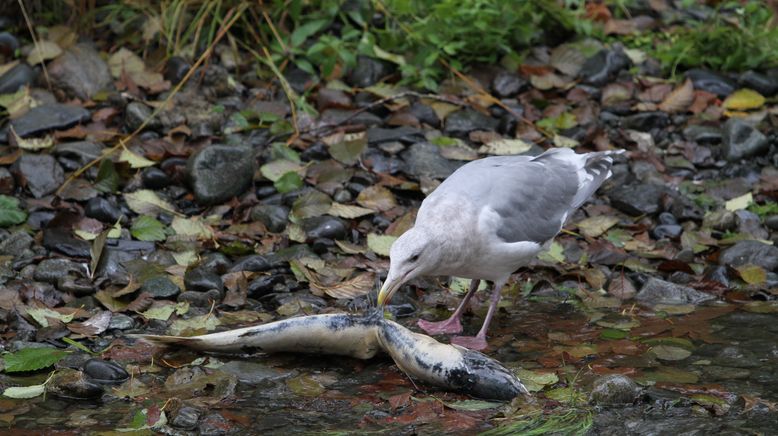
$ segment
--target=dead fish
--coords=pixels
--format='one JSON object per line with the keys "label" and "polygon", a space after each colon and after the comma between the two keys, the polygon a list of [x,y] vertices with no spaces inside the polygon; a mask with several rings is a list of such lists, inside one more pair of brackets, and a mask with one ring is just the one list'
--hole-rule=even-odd
{"label": "dead fish", "polygon": [[161,346],[179,345],[206,352],[292,352],[341,355],[367,360],[382,351],[391,356],[400,369],[413,378],[431,385],[485,399],[509,400],[528,391],[517,377],[500,363],[479,352],[454,345],[443,344],[428,336],[413,332],[395,322],[384,319],[381,311],[376,310],[364,315],[342,314],[328,314],[297,317],[261,325],[192,337],[145,335],[133,335]]}

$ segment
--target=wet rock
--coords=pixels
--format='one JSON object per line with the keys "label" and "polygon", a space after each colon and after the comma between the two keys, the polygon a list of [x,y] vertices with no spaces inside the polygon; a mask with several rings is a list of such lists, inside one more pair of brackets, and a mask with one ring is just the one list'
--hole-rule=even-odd
{"label": "wet rock", "polygon": [[731,79],[720,74],[705,70],[697,69],[691,69],[686,72],[685,76],[691,80],[695,89],[705,91],[716,94],[720,97],[726,97],[737,89],[737,84]]}
{"label": "wet rock", "polygon": [[152,130],[160,128],[161,124],[159,120],[151,117],[153,113],[152,109],[141,102],[133,101],[128,104],[125,108],[124,121],[126,128],[130,131],[134,131],[142,125],[147,119],[151,118],[149,121],[144,128]]}
{"label": "wet rock", "polygon": [[103,384],[116,384],[121,383],[129,379],[129,374],[122,366],[115,362],[101,359],[90,359],[83,365],[83,372],[93,381]]}
{"label": "wet rock", "polygon": [[442,179],[447,177],[453,173],[462,163],[449,160],[440,155],[440,151],[438,147],[432,144],[425,142],[420,142],[413,145],[401,153],[401,157],[405,164],[405,171],[410,175],[416,177],[426,177],[438,179]]}
{"label": "wet rock", "polygon": [[753,71],[749,70],[739,76],[739,84],[741,88],[747,88],[752,89],[767,97],[774,95],[778,93],[778,78],[769,76]]}
{"label": "wet rock", "polygon": [[106,246],[103,251],[95,275],[99,277],[107,277],[119,283],[127,283],[129,278],[126,270],[122,264],[140,257],[140,253]]}
{"label": "wet rock", "polygon": [[91,256],[90,251],[91,246],[89,242],[73,237],[68,229],[56,228],[51,229],[45,229],[43,235],[43,244],[46,248],[66,255],[72,257],[88,258]]}
{"label": "wet rock", "polygon": [[235,146],[217,145],[210,145],[191,157],[187,166],[187,175],[196,199],[200,204],[207,205],[219,204],[244,192],[252,184],[255,166],[255,160],[250,149]]}
{"label": "wet rock", "polygon": [[219,275],[205,270],[201,268],[195,268],[185,273],[184,278],[184,282],[186,290],[191,291],[199,291],[203,292],[213,289],[223,292],[224,288],[224,283]]}
{"label": "wet rock", "polygon": [[174,85],[180,83],[189,71],[191,65],[186,60],[179,56],[174,56],[169,59],[165,68],[164,78]]}
{"label": "wet rock", "polygon": [[149,167],[144,169],[141,175],[141,179],[145,188],[155,190],[162,189],[170,185],[172,181],[166,172],[156,167]]}
{"label": "wet rock", "polygon": [[723,380],[743,380],[747,379],[752,375],[750,370],[742,368],[735,368],[711,365],[707,365],[702,367],[704,373],[706,377],[716,381]]}
{"label": "wet rock", "polygon": [[760,219],[758,215],[747,210],[737,210],[735,212],[737,231],[740,233],[751,235],[755,239],[765,240],[769,238],[769,232],[762,227]]}
{"label": "wet rock", "polygon": [[366,56],[360,55],[357,60],[357,64],[347,77],[347,81],[351,86],[363,88],[371,86],[379,82],[380,80],[393,73],[394,67],[388,62]]}
{"label": "wet rock", "polygon": [[770,230],[774,231],[778,231],[778,215],[771,215],[765,219],[765,224]]}
{"label": "wet rock", "polygon": [[202,418],[202,419],[198,426],[198,434],[204,436],[216,436],[225,435],[231,433],[234,427],[234,425],[222,415],[216,412],[212,412]]}
{"label": "wet rock", "polygon": [[101,90],[112,88],[112,78],[108,66],[97,51],[88,44],[77,44],[67,50],[60,56],[48,64],[48,73],[54,87],[64,90],[70,95],[83,100],[88,100]]}
{"label": "wet rock", "polygon": [[18,89],[24,86],[32,84],[36,76],[35,72],[30,66],[23,62],[18,64],[0,76],[0,94],[12,94],[18,91]]}
{"label": "wet rock", "polygon": [[322,215],[323,216],[309,218],[303,221],[302,226],[309,240],[310,239],[326,238],[329,239],[342,239],[346,237],[347,227],[344,221],[338,218],[326,215]]}
{"label": "wet rock", "polygon": [[351,97],[343,91],[329,88],[321,88],[318,92],[316,100],[318,109],[323,110],[329,108],[347,109],[352,107],[353,103]]}
{"label": "wet rock", "polygon": [[77,272],[82,270],[78,264],[67,259],[59,258],[49,258],[41,261],[36,267],[33,277],[36,281],[48,283],[56,285],[61,278],[72,272]]}
{"label": "wet rock", "polygon": [[346,123],[358,125],[363,125],[367,127],[375,126],[379,126],[383,124],[383,120],[376,115],[369,112],[363,112],[356,114],[354,110],[332,109],[326,109],[321,114],[321,123],[340,125]]}
{"label": "wet rock", "polygon": [[417,118],[420,122],[436,128],[440,125],[440,120],[437,115],[433,108],[425,104],[419,102],[415,102],[409,109],[410,114]]}
{"label": "wet rock", "polygon": [[54,103],[35,107],[31,109],[23,115],[10,123],[17,135],[22,138],[33,136],[52,130],[59,129],[67,129],[81,122],[84,122],[90,119],[90,112],[82,107]]}
{"label": "wet rock", "polygon": [[504,71],[502,71],[496,74],[491,83],[492,89],[497,96],[501,98],[505,98],[513,96],[518,93],[521,88],[526,85],[526,81],[516,74]]}
{"label": "wet rock", "polygon": [[579,77],[583,79],[584,83],[599,86],[605,85],[611,77],[621,70],[628,67],[631,63],[630,59],[620,49],[608,50],[604,49],[585,61],[579,73]]}
{"label": "wet rock", "polygon": [[16,187],[16,184],[13,176],[9,170],[5,167],[0,167],[0,194],[7,195],[13,194]]}
{"label": "wet rock", "polygon": [[713,295],[701,292],[689,287],[676,284],[652,277],[646,281],[636,296],[636,299],[640,302],[651,306],[658,305],[671,305],[700,304],[715,299]]}
{"label": "wet rock", "polygon": [[597,405],[610,405],[633,404],[640,394],[640,389],[636,383],[628,377],[618,374],[612,374],[599,377],[594,382],[592,391],[590,395],[590,401]]}
{"label": "wet rock", "polygon": [[195,307],[204,307],[202,308],[210,307],[215,302],[220,302],[222,298],[222,293],[215,289],[212,289],[206,292],[196,291],[185,291],[180,294],[177,299],[178,302],[186,302]]}
{"label": "wet rock", "polygon": [[664,191],[663,187],[657,185],[640,183],[635,184],[619,186],[611,190],[607,193],[613,207],[627,214],[635,216],[644,214],[649,215],[656,213],[660,208],[660,203],[661,197]]}
{"label": "wet rock", "polygon": [[94,294],[96,290],[90,279],[82,277],[75,277],[72,275],[67,275],[59,278],[57,282],[57,288],[62,291],[70,293],[76,296],[86,296]]}
{"label": "wet rock", "polygon": [[194,430],[198,423],[201,413],[198,409],[188,406],[181,406],[173,415],[170,424],[173,427],[185,430]]}
{"label": "wet rock", "polygon": [[248,284],[248,295],[253,298],[258,298],[268,294],[273,291],[274,288],[277,283],[283,282],[283,277],[278,275],[262,275],[257,277]]}
{"label": "wet rock", "polygon": [[0,240],[0,255],[8,255],[17,257],[29,250],[34,241],[33,237],[24,231],[18,231]]}
{"label": "wet rock", "polygon": [[70,368],[60,368],[52,377],[46,385],[46,389],[47,393],[63,398],[75,399],[79,400],[86,399],[93,399],[101,397],[104,392],[103,386],[94,381],[87,378],[83,372]]}
{"label": "wet rock", "polygon": [[[18,49],[19,51],[20,45],[19,40],[12,34],[5,31],[0,33],[0,54],[8,58],[15,57]],[[8,28],[10,23],[5,22],[5,24],[0,26],[0,29]],[[0,17],[0,20],[6,21],[4,20],[8,17]]]}
{"label": "wet rock", "polygon": [[724,125],[722,130],[723,138],[723,155],[730,162],[739,160],[748,157],[761,154],[767,151],[769,144],[766,136],[752,126],[738,118],[730,118]]}
{"label": "wet rock", "polygon": [[686,139],[701,144],[717,144],[721,142],[722,138],[721,130],[717,127],[700,125],[691,125],[683,129],[683,134]]}
{"label": "wet rock", "polygon": [[[64,172],[61,165],[50,155],[23,155],[11,168],[12,172],[16,177],[21,185],[28,188],[35,198],[39,198],[49,194],[57,190],[64,180]],[[84,193],[87,199],[91,197],[90,188],[85,188]]]}
{"label": "wet rock", "polygon": [[719,264],[734,267],[750,264],[757,265],[768,271],[778,271],[778,247],[757,241],[749,240],[747,241],[740,241],[733,246],[723,251],[719,257]]}
{"label": "wet rock", "polygon": [[661,129],[670,124],[670,119],[667,113],[659,111],[654,112],[642,112],[622,118],[622,127],[629,129],[647,132],[653,129]]}
{"label": "wet rock", "polygon": [[459,110],[448,115],[445,121],[444,134],[454,136],[464,136],[475,130],[493,131],[498,127],[499,121],[472,109],[467,108]]}
{"label": "wet rock", "polygon": [[408,126],[403,126],[399,127],[393,128],[371,127],[367,132],[368,144],[378,144],[386,142],[396,141],[409,144],[425,140],[424,139],[424,134],[420,129]]}
{"label": "wet rock", "polygon": [[70,159],[76,160],[79,164],[84,165],[101,156],[102,152],[105,147],[101,144],[90,141],[78,141],[74,142],[68,142],[55,145],[53,149],[53,154],[58,157],[64,157]]}
{"label": "wet rock", "polygon": [[118,313],[114,313],[109,324],[108,329],[111,330],[127,330],[131,329],[135,327],[135,322],[132,317],[124,314]]}
{"label": "wet rock", "polygon": [[674,224],[663,224],[658,226],[651,230],[651,235],[654,239],[659,240],[667,238],[673,239],[679,237],[684,229],[680,225]]}
{"label": "wet rock", "polygon": [[253,272],[261,272],[266,271],[272,267],[271,263],[266,256],[256,254],[247,256],[240,259],[230,268],[230,272],[246,271]]}
{"label": "wet rock", "polygon": [[217,274],[223,274],[227,272],[232,265],[232,263],[228,257],[222,253],[218,252],[212,252],[204,255],[203,256],[198,268]]}
{"label": "wet rock", "polygon": [[292,89],[299,94],[304,93],[316,84],[316,78],[310,74],[296,67],[293,67],[286,70],[284,76]]}
{"label": "wet rock", "polygon": [[120,220],[123,216],[121,209],[112,202],[102,197],[96,197],[89,200],[86,205],[84,213],[88,217],[93,218],[105,223],[113,224]]}
{"label": "wet rock", "polygon": [[730,282],[727,267],[725,266],[709,265],[711,266],[707,267],[703,274],[703,279],[720,283],[726,287],[730,287]]}
{"label": "wet rock", "polygon": [[156,299],[163,299],[173,297],[181,291],[176,284],[171,281],[168,277],[162,276],[157,276],[146,280],[142,285],[140,289],[142,292],[146,292]]}
{"label": "wet rock", "polygon": [[254,206],[251,210],[250,217],[252,221],[259,221],[263,223],[271,233],[280,233],[286,228],[289,212],[289,208],[280,205],[262,204]]}

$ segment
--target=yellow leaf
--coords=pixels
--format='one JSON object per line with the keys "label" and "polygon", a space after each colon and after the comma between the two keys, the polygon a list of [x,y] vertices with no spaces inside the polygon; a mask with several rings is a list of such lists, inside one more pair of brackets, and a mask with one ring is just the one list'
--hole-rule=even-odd
{"label": "yellow leaf", "polygon": [[157,162],[152,161],[125,148],[122,151],[119,158],[119,162],[126,162],[130,164],[131,168],[142,168],[152,166]]}
{"label": "yellow leaf", "polygon": [[767,279],[766,275],[767,275],[766,271],[760,266],[751,264],[746,264],[748,265],[743,265],[736,268],[740,275],[743,280],[747,283],[753,285],[764,283]]}
{"label": "yellow leaf", "polygon": [[750,89],[740,89],[726,98],[722,105],[723,109],[734,110],[742,110],[757,109],[763,106],[766,98],[757,92]]}
{"label": "yellow leaf", "polygon": [[753,198],[750,192],[743,195],[732,199],[726,202],[725,205],[726,210],[735,211],[747,208],[753,202]]}

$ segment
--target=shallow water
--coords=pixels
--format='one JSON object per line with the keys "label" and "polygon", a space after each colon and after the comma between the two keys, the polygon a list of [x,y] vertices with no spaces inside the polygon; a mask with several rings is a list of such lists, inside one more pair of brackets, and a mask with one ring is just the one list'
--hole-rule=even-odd
{"label": "shallow water", "polygon": [[[15,431],[56,431],[60,434],[93,434],[140,427],[139,412],[154,417],[161,407],[172,421],[179,406],[192,407],[201,417],[197,426],[189,430],[168,425],[152,430],[179,434],[254,434],[374,432],[396,434],[476,433],[520,420],[540,409],[548,416],[574,409],[590,415],[593,421],[586,434],[778,434],[778,313],[752,313],[733,307],[699,308],[690,314],[659,319],[648,312],[627,314],[614,310],[596,311],[557,301],[504,305],[490,338],[495,347],[487,352],[510,367],[558,375],[559,382],[540,387],[529,402],[523,399],[480,411],[453,410],[444,404],[457,405],[467,397],[412,384],[386,356],[367,361],[329,356],[291,355],[259,356],[212,356],[204,363],[213,368],[182,366],[172,380],[173,369],[141,365],[134,373],[133,383],[141,382],[146,391],[108,388],[100,401],[65,400],[51,396],[27,400],[0,399],[0,415]],[[643,392],[633,405],[604,407],[588,405],[586,399],[593,380],[605,373],[622,373],[639,382]],[[660,358],[645,343],[652,341],[686,346],[691,355]],[[187,350],[157,355],[170,365],[181,366],[200,356]],[[629,337],[610,339],[613,330],[602,326],[625,326],[625,320],[632,320]],[[575,402],[554,396],[552,392],[569,388],[581,394]],[[42,382],[46,374],[4,380],[25,385]],[[479,315],[465,318],[466,329],[476,329],[481,319]],[[415,316],[400,321],[410,326]]]}

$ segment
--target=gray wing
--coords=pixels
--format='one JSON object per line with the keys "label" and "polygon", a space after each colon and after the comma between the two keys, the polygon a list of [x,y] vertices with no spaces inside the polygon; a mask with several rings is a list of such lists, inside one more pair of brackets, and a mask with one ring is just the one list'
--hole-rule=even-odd
{"label": "gray wing", "polygon": [[612,163],[609,152],[577,154],[568,149],[552,149],[537,157],[515,156],[501,156],[482,159],[468,163],[456,171],[437,188],[428,198],[432,203],[448,196],[464,196],[478,208],[489,207],[501,217],[501,225],[496,230],[497,236],[507,242],[531,241],[542,243],[551,239],[559,232],[568,216],[592,194],[610,174],[609,169]]}

